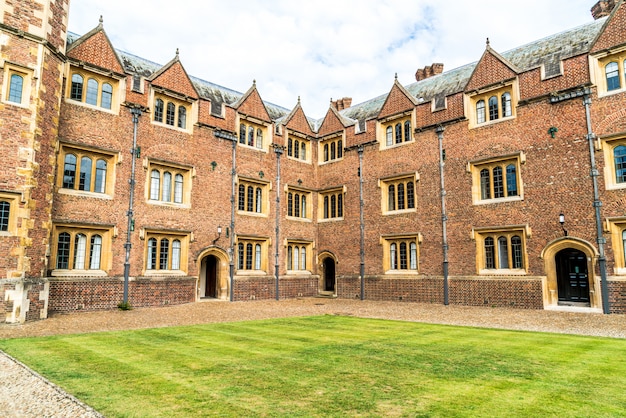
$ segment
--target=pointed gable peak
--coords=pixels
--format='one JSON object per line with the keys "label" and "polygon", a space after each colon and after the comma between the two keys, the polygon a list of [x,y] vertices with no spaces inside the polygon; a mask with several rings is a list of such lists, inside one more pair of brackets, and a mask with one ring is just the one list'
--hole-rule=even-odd
{"label": "pointed gable peak", "polygon": [[98,25],[68,45],[66,54],[69,58],[98,67],[113,71],[119,74],[124,74],[124,68],[121,60],[104,29],[102,14],[99,18]]}

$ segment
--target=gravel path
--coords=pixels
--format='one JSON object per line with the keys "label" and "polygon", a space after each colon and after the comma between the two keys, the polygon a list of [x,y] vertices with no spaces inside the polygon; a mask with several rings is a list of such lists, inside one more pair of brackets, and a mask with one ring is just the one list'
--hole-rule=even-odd
{"label": "gravel path", "polygon": [[[348,315],[367,318],[376,318],[479,327],[548,332],[610,337],[615,338],[626,338],[626,316],[593,313],[473,307],[407,303],[314,298],[281,301],[229,302],[215,301],[157,308],[144,308],[127,311],[88,312],[52,315],[49,319],[20,325],[0,324],[0,338],[12,338],[160,327],[299,316],[324,315]],[[101,415],[9,356],[0,351],[0,417],[100,417]]]}

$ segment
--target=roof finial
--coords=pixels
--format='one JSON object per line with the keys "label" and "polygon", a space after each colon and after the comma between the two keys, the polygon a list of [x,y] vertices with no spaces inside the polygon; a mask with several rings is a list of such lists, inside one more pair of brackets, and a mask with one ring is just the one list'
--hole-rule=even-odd
{"label": "roof finial", "polygon": [[298,99],[298,104],[300,104],[301,99],[299,94]]}
{"label": "roof finial", "polygon": [[486,46],[489,47],[490,47],[490,41],[488,37],[486,39]]}
{"label": "roof finial", "polygon": [[180,56],[179,55],[179,48],[176,48],[176,57]]}
{"label": "roof finial", "polygon": [[102,27],[103,25],[103,17],[104,16],[100,15],[99,22],[99,27]]}
{"label": "roof finial", "polygon": [[253,79],[253,86],[256,87],[256,79]]}
{"label": "roof finial", "polygon": [[398,75],[396,71],[395,75],[395,79],[397,82],[398,78]]}

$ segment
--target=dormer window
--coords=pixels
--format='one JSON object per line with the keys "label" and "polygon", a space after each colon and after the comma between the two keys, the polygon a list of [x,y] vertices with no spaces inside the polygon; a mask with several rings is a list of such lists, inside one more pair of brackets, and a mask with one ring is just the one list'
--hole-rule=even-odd
{"label": "dormer window", "polygon": [[115,97],[115,89],[118,84],[117,80],[98,74],[89,72],[82,69],[80,70],[73,70],[71,77],[71,82],[69,90],[69,99],[91,106],[109,110],[113,108]]}
{"label": "dormer window", "polygon": [[191,105],[190,103],[179,100],[164,95],[162,96],[157,96],[154,101],[153,120],[154,122],[163,124],[172,127],[187,130],[187,119],[188,109]]}
{"label": "dormer window", "polygon": [[412,141],[412,123],[411,119],[412,117],[411,112],[404,112],[403,114],[395,115],[382,120],[379,123],[379,135],[384,134],[384,140],[380,141],[381,145],[380,144],[381,149],[398,146]]}
{"label": "dormer window", "polygon": [[605,70],[607,86],[607,91],[617,90],[621,88],[619,69],[618,62],[611,62],[606,65]]}
{"label": "dormer window", "polygon": [[494,122],[514,117],[514,107],[515,101],[513,84],[507,86],[480,94],[480,93],[470,97],[468,102],[472,104],[469,109],[470,127]]}
{"label": "dormer window", "polygon": [[595,79],[595,83],[598,88],[598,93],[600,97],[606,94],[612,94],[622,92],[626,89],[626,81],[625,77],[626,73],[626,46],[615,52],[611,51],[611,55],[607,55],[599,57],[593,57],[595,65],[595,69],[592,73]]}
{"label": "dormer window", "polygon": [[266,127],[246,120],[240,122],[239,131],[239,144],[258,149],[264,149],[265,145],[265,133]]}

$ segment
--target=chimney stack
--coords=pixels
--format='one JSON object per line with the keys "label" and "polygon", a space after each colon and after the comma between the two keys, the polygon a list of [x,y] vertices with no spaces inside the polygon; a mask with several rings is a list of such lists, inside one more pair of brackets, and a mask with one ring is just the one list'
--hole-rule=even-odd
{"label": "chimney stack", "polygon": [[433,63],[432,65],[424,67],[423,69],[418,69],[415,74],[416,81],[420,81],[425,79],[442,73],[443,72],[444,64],[442,63]]}
{"label": "chimney stack", "polygon": [[344,98],[333,101],[331,101],[332,106],[337,110],[339,111],[350,107],[351,106],[352,98],[348,97],[344,97]]}
{"label": "chimney stack", "polygon": [[600,0],[591,8],[591,12],[594,20],[607,16],[612,12],[616,5],[617,1],[615,0]]}

